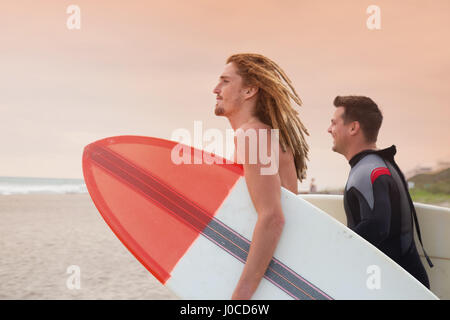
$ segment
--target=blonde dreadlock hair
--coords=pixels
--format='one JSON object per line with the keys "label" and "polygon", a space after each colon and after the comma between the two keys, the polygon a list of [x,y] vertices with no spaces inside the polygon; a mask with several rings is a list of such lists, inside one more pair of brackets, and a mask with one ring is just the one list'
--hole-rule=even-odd
{"label": "blonde dreadlock hair", "polygon": [[290,80],[282,69],[273,61],[259,54],[254,54],[244,53],[242,54],[234,54],[227,59],[227,63],[232,63],[238,68],[238,73],[243,79],[245,86],[253,86],[259,89],[259,94],[254,114],[259,120],[274,129],[278,129],[280,134],[280,144],[283,151],[286,151],[287,145],[292,150],[297,173],[297,178],[301,181],[306,177],[306,173],[309,147],[305,139],[305,135],[309,135],[307,130],[298,117],[298,112],[291,106],[290,98],[300,107],[302,102]]}

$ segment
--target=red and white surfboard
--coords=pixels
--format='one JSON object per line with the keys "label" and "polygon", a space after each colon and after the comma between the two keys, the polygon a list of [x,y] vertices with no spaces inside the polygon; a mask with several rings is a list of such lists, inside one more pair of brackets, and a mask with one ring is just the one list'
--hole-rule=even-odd
{"label": "red and white surfboard", "polygon": [[[97,208],[114,233],[138,260],[161,282],[181,298],[192,299],[229,299],[241,274],[250,246],[257,215],[249,196],[241,166],[237,164],[207,164],[203,161],[194,161],[190,164],[175,164],[171,159],[171,154],[176,142],[156,138],[133,136],[118,136],[97,141],[85,147],[83,158],[83,172],[88,190]],[[255,295],[255,299],[423,299],[436,297],[400,267],[363,239],[316,207],[282,188],[282,205],[286,223],[277,250]],[[381,288],[374,289],[368,285],[368,267],[376,265],[381,271]],[[202,160],[207,153],[191,148],[191,157]]]}

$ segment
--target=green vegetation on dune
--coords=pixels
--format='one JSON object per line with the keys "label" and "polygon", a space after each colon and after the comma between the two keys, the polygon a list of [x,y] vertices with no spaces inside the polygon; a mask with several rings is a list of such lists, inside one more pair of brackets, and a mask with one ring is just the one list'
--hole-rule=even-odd
{"label": "green vegetation on dune", "polygon": [[420,174],[413,177],[408,180],[410,182],[414,182],[415,188],[426,190],[432,193],[441,193],[446,194],[450,196],[450,168],[443,170],[436,173],[424,174]]}
{"label": "green vegetation on dune", "polygon": [[439,193],[433,193],[423,189],[414,189],[409,189],[411,197],[414,202],[418,202],[432,204],[439,204],[445,202],[450,202],[450,196],[449,194]]}
{"label": "green vegetation on dune", "polygon": [[408,179],[408,182],[414,182],[414,187],[409,190],[413,201],[418,202],[440,205],[444,205],[448,206],[450,202],[450,168],[445,169],[436,173],[424,174],[420,174]]}
{"label": "green vegetation on dune", "polygon": [[[409,179],[408,182],[414,182],[414,187],[409,189],[410,194],[413,201],[423,203],[441,206],[450,207],[450,168],[434,173],[419,174]],[[338,194],[342,195],[344,190],[340,189],[338,190],[326,190],[317,192],[321,194]]]}

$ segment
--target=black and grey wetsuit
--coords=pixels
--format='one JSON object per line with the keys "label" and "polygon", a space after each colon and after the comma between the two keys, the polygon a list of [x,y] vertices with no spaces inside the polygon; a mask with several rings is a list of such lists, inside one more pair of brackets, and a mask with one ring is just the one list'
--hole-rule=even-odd
{"label": "black and grey wetsuit", "polygon": [[[422,243],[414,205],[409,194],[406,182],[404,177],[394,160],[396,149],[394,145],[389,148],[381,150],[366,150],[357,154],[349,161],[351,168],[344,195],[344,205],[346,213],[348,227],[367,240],[395,261],[429,289],[429,280],[415,245],[413,224],[415,224],[419,240]],[[431,267],[431,262],[424,251],[426,257]]]}

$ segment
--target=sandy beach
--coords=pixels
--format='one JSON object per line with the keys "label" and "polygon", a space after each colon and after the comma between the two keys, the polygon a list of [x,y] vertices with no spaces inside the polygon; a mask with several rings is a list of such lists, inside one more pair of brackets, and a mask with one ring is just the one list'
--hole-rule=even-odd
{"label": "sandy beach", "polygon": [[[157,281],[155,277],[143,267],[116,237],[100,215],[88,194],[30,194],[28,195],[0,195],[0,202],[0,299],[51,299],[127,299],[170,300],[179,298]],[[79,270],[80,288],[74,288],[74,269]]]}
{"label": "sandy beach", "polygon": [[[0,250],[1,254],[0,267],[0,299],[176,299],[178,298],[162,285],[144,268],[115,236],[97,211],[88,194],[68,194],[62,195],[37,194],[33,195],[8,195],[0,196]],[[76,266],[80,272],[80,289],[73,288],[73,271],[67,272],[69,266]]]}

